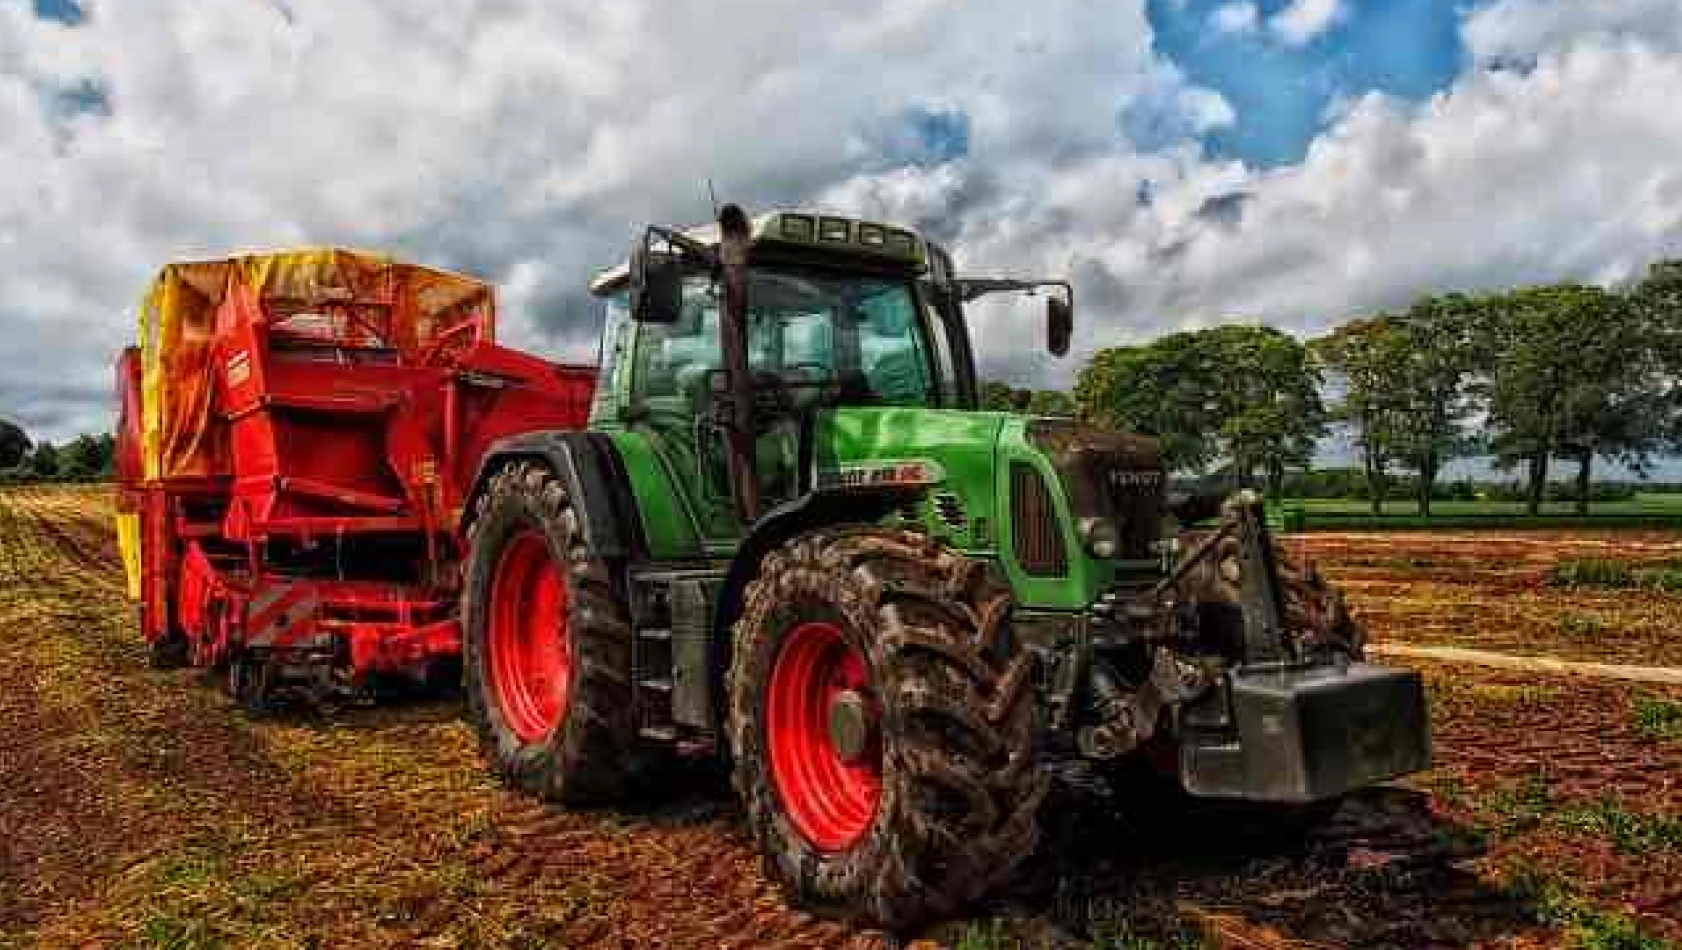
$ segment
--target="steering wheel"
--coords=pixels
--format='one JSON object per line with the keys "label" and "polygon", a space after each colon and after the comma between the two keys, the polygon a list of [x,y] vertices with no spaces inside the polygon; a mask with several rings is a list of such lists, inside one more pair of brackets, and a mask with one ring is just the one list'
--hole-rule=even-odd
{"label": "steering wheel", "polygon": [[806,378],[792,379],[780,373],[775,374],[783,387],[792,389],[813,388],[826,388],[836,384],[836,380],[830,373],[830,368],[824,364],[815,361],[789,363],[784,366],[784,372],[806,369],[812,370],[812,377]]}

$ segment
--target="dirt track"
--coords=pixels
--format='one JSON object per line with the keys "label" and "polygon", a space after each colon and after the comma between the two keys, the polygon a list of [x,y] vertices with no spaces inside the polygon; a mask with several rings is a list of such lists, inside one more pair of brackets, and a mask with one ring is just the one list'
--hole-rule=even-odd
{"label": "dirt track", "polygon": [[[852,932],[787,909],[760,876],[722,782],[701,768],[659,783],[682,788],[614,813],[552,813],[499,787],[483,770],[450,698],[278,721],[251,722],[194,674],[150,672],[130,624],[103,497],[87,491],[8,491],[0,497],[0,946],[546,947],[884,946],[883,935]],[[1439,767],[1412,789],[1381,789],[1354,797],[1331,823],[1295,843],[1234,842],[1216,821],[1172,822],[1131,802],[1108,820],[1054,805],[1045,852],[999,905],[922,936],[932,944],[1004,948],[1016,939],[1119,948],[1190,945],[1193,933],[1225,945],[1563,946],[1577,925],[1549,900],[1505,886],[1515,867],[1577,882],[1568,898],[1599,913],[1638,915],[1648,933],[1682,938],[1682,843],[1660,836],[1639,857],[1620,852],[1613,838],[1553,819],[1608,792],[1640,814],[1681,814],[1682,739],[1651,740],[1633,731],[1627,686],[1421,664],[1433,683]],[[1682,701],[1682,690],[1643,686],[1645,696]],[[1358,611],[1382,603],[1353,597]]]}

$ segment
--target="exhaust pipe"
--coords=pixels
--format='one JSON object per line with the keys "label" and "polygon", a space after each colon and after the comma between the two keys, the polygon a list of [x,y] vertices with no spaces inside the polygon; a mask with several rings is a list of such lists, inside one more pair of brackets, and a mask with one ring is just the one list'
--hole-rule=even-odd
{"label": "exhaust pipe", "polygon": [[730,416],[726,434],[728,471],[737,512],[743,523],[751,525],[759,515],[755,427],[755,398],[748,353],[747,301],[748,291],[748,254],[752,227],[745,212],[737,204],[727,204],[720,211],[718,221],[720,232],[719,261],[724,303],[720,315],[721,351]]}

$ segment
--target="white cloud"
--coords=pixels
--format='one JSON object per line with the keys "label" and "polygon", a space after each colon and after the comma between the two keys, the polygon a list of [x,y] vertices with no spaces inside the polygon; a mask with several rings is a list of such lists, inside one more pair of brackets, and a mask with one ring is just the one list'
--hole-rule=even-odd
{"label": "white cloud", "polygon": [[[1401,304],[1420,292],[1568,278],[1619,280],[1659,255],[1682,255],[1682,119],[1671,100],[1682,86],[1682,12],[1672,0],[1500,0],[1473,8],[1462,22],[1474,63],[1449,89],[1421,104],[1352,92],[1298,165],[1262,171],[1205,156],[1194,137],[1243,117],[1154,55],[1141,5],[962,3],[951,0],[739,4],[728,18],[701,4],[635,0],[585,6],[528,0],[290,1],[288,8],[163,0],[99,5],[77,29],[35,20],[26,4],[0,2],[0,412],[53,436],[108,424],[110,356],[132,331],[128,309],[152,270],[169,259],[261,245],[348,241],[473,270],[502,284],[512,342],[576,360],[591,355],[596,327],[581,293],[589,272],[616,259],[641,221],[692,222],[706,215],[705,179],[752,207],[803,201],[915,223],[952,242],[961,265],[974,272],[1072,275],[1080,298],[1077,357],[1095,348],[1242,315],[1311,333],[1348,314]],[[975,312],[977,348],[987,368],[1026,381],[1067,381],[1080,361],[1039,358],[1023,343],[1039,326],[1036,309],[1003,300]],[[907,163],[883,156],[917,138],[904,115],[961,116],[969,154]],[[109,92],[111,116],[77,114],[51,102],[86,79]],[[1118,127],[1130,112],[1158,134],[1136,150]],[[1524,70],[1483,68],[1516,57]]]}
{"label": "white cloud", "polygon": [[1230,34],[1247,34],[1255,32],[1259,28],[1260,15],[1259,8],[1253,0],[1236,0],[1223,4],[1211,12],[1209,20],[1210,26],[1218,32]]}
{"label": "white cloud", "polygon": [[[1540,52],[1530,71],[1472,71],[1440,95],[1417,105],[1372,94],[1348,101],[1299,165],[1264,171],[1204,160],[1192,148],[1150,156],[1096,156],[1056,166],[1012,167],[993,173],[1010,187],[979,189],[973,162],[964,181],[945,174],[913,198],[902,180],[890,200],[870,206],[927,216],[942,195],[988,196],[965,207],[955,236],[962,263],[976,270],[1037,269],[1075,274],[1082,301],[1076,356],[1102,346],[1146,339],[1164,330],[1250,316],[1299,333],[1315,333],[1347,315],[1402,305],[1424,293],[1566,279],[1612,282],[1634,277],[1655,257],[1682,255],[1682,134],[1682,117],[1669,104],[1682,83],[1682,55],[1663,53],[1644,40],[1601,34]],[[980,352],[992,367],[1026,380],[1067,381],[1079,363],[1028,355],[1021,346],[1024,310],[995,309],[978,315]],[[1152,182],[1150,203],[1137,201],[1138,182]]]}
{"label": "white cloud", "polygon": [[[232,4],[169,0],[140,4],[96,3],[75,29],[34,18],[28,4],[0,3],[0,289],[0,411],[53,434],[104,424],[109,359],[131,328],[127,311],[156,267],[174,258],[259,246],[325,242],[382,247],[506,282],[511,341],[576,358],[592,354],[593,321],[582,293],[588,273],[620,256],[639,221],[695,221],[708,213],[704,182],[751,206],[804,200],[834,182],[886,165],[881,145],[906,141],[906,116],[922,111],[959,115],[969,149],[1000,159],[1054,149],[1068,157],[1118,146],[1117,113],[1140,95],[1178,103],[1182,80],[1152,53],[1141,0],[1116,5],[900,0],[733,3],[727,16],[710,4],[634,0],[603,4],[513,0],[294,0]],[[63,93],[86,82],[109,94],[110,116],[74,115]],[[1221,120],[1220,103],[1191,96],[1189,128]]]}
{"label": "white cloud", "polygon": [[1462,24],[1462,38],[1473,59],[1481,64],[1506,60],[1528,60],[1544,52],[1578,42],[1633,38],[1674,51],[1682,51],[1682,12],[1676,0],[1579,0],[1570,3],[1557,0],[1497,0],[1475,8]]}
{"label": "white cloud", "polygon": [[1269,26],[1278,37],[1287,44],[1297,46],[1305,45],[1329,30],[1345,13],[1342,0],[1292,0],[1289,5],[1269,19]]}

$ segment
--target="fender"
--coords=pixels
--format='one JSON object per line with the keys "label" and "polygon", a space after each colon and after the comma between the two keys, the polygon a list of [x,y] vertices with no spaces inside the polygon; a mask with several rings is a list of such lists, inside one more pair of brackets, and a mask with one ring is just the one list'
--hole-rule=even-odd
{"label": "fender", "polygon": [[583,537],[593,557],[613,561],[646,558],[646,541],[623,461],[607,435],[591,431],[551,430],[518,434],[493,443],[480,463],[464,508],[461,529],[465,535],[467,522],[490,478],[503,466],[515,461],[532,460],[545,464],[561,478],[579,516]]}
{"label": "fender", "polygon": [[923,485],[875,485],[877,486],[821,488],[775,507],[752,526],[730,564],[716,603],[713,622],[713,635],[727,666],[733,624],[739,615],[746,586],[752,580],[763,557],[796,535],[821,527],[848,524],[870,524],[878,522],[893,510],[922,496],[929,488]]}

